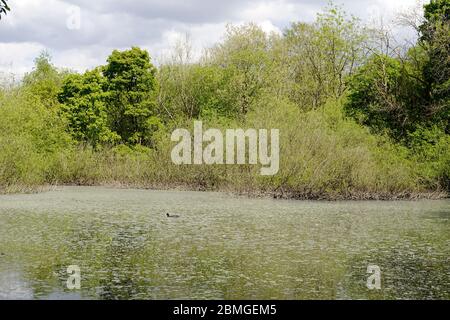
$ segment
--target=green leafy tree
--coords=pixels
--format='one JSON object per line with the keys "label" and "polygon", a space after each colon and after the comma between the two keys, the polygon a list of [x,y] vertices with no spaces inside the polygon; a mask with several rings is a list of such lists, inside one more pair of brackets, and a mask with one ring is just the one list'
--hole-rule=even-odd
{"label": "green leafy tree", "polygon": [[419,30],[421,34],[421,41],[432,41],[437,35],[440,31],[439,29],[449,23],[450,19],[450,0],[431,0],[428,4],[424,5],[424,19],[423,23],[419,26]]}
{"label": "green leafy tree", "polygon": [[160,126],[160,120],[156,113],[156,106],[157,82],[155,77],[157,71],[151,62],[148,52],[134,46],[132,49],[121,52],[116,50],[110,55],[104,68],[103,73],[107,80],[106,90],[108,93],[108,111],[111,130],[115,132],[121,137],[121,141],[125,143],[138,144],[151,144],[151,134]]}
{"label": "green leafy tree", "polygon": [[349,83],[350,92],[345,107],[346,113],[357,119],[361,124],[369,126],[377,132],[381,132],[388,130],[390,134],[398,139],[405,137],[407,133],[413,131],[415,127],[418,123],[423,122],[427,112],[423,83],[410,75],[416,72],[410,65],[402,64],[400,60],[384,55],[375,55],[354,75]]}
{"label": "green leafy tree", "polygon": [[230,118],[241,117],[247,113],[253,103],[267,86],[268,70],[271,63],[269,57],[269,37],[256,25],[251,24],[238,27],[228,26],[225,42],[212,47],[198,62],[192,63],[191,58],[191,48],[188,40],[179,42],[172,54],[171,59],[160,67],[158,76],[160,88],[158,98],[158,106],[161,113],[171,120],[181,117],[196,118],[206,118],[223,117]]}
{"label": "green leafy tree", "polygon": [[209,51],[210,57],[208,64],[220,67],[217,71],[221,73],[223,84],[223,92],[218,92],[222,105],[230,111],[226,113],[236,115],[245,115],[263,91],[266,86],[269,82],[269,73],[271,62],[270,53],[271,43],[271,39],[261,28],[254,24],[248,24],[240,27],[229,26],[223,43],[217,45]]}
{"label": "green leafy tree", "polygon": [[285,49],[278,61],[288,61],[285,66],[287,70],[287,82],[292,84],[289,94],[292,100],[306,109],[315,108],[322,105],[329,98],[339,98],[346,90],[348,77],[353,74],[357,66],[361,64],[363,57],[362,49],[364,44],[365,36],[357,18],[348,16],[340,7],[330,4],[317,18],[313,24],[299,23],[293,23],[284,33],[284,39]]}
{"label": "green leafy tree", "polygon": [[221,68],[213,65],[204,65],[200,63],[190,64],[177,63],[164,65],[160,68],[159,77],[160,90],[159,91],[159,112],[170,120],[180,117],[197,118],[212,115],[228,116],[231,117],[235,115],[227,106],[222,99],[224,92],[223,73]]}
{"label": "green leafy tree", "polygon": [[437,126],[448,133],[450,120],[450,39],[449,16],[450,0],[435,0],[425,6],[424,22],[418,28],[421,36],[417,44],[404,53],[395,58],[376,51],[364,66],[360,68],[350,82],[350,90],[348,102],[345,107],[347,113],[378,132],[387,130],[394,139],[407,143],[411,143],[411,137],[418,137],[422,136],[411,134],[416,130],[424,130]]}
{"label": "green leafy tree", "polygon": [[52,108],[56,107],[58,104],[57,96],[61,87],[63,80],[68,73],[67,71],[60,71],[52,64],[50,55],[46,52],[42,52],[35,60],[35,66],[32,72],[26,74],[23,80],[23,83],[26,90],[40,100],[45,106]]}
{"label": "green leafy tree", "polygon": [[108,94],[103,90],[106,86],[106,80],[101,73],[100,67],[81,75],[77,74],[69,75],[65,80],[58,98],[62,104],[60,112],[62,117],[66,119],[72,136],[78,141],[86,142],[95,147],[105,143],[116,143],[120,138],[117,133],[113,132],[109,127],[108,114],[106,106]]}
{"label": "green leafy tree", "polygon": [[436,119],[448,124],[446,126],[447,133],[450,133],[450,37],[450,0],[432,0],[430,3],[424,6],[424,14],[425,20],[419,29],[421,33],[420,43],[428,55],[423,67],[423,77],[426,84],[430,100],[430,111],[434,114]]}

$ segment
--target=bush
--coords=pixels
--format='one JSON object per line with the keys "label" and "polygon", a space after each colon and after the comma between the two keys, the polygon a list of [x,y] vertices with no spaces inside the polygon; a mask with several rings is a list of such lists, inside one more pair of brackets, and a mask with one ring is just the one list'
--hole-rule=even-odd
{"label": "bush", "polygon": [[72,147],[71,137],[65,132],[65,125],[57,115],[55,111],[44,106],[40,100],[26,92],[18,90],[13,90],[0,97],[0,189],[6,190],[10,188],[19,187],[17,188],[56,182],[49,178],[49,169],[59,154]]}

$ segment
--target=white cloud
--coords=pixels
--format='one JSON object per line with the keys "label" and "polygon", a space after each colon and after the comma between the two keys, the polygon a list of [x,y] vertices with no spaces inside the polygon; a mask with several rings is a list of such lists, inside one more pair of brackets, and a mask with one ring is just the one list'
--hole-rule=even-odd
{"label": "white cloud", "polygon": [[313,21],[318,10],[319,6],[315,3],[304,1],[297,1],[276,0],[274,1],[264,1],[256,4],[242,11],[240,15],[241,20],[248,21],[253,21],[257,22],[262,21],[270,21],[275,24],[282,25],[286,25],[291,22],[300,20],[308,22]]}
{"label": "white cloud", "polygon": [[41,44],[28,42],[14,43],[0,43],[0,71],[7,73],[17,73],[22,74],[32,69],[34,59],[38,56],[41,51],[45,50],[45,47]]}
{"label": "white cloud", "polygon": [[[312,21],[318,11],[327,4],[327,0],[192,0],[127,0],[22,0],[10,1],[11,11],[0,23],[0,71],[20,73],[31,70],[34,58],[43,50],[47,49],[53,57],[56,65],[82,71],[104,63],[109,53],[114,49],[124,49],[135,45],[147,48],[156,61],[161,61],[170,51],[176,41],[188,34],[192,42],[194,56],[198,56],[203,48],[210,46],[222,38],[227,23],[241,24],[247,22],[255,22],[268,32],[280,32],[293,21]],[[396,11],[414,5],[417,0],[398,0],[394,2],[389,0],[336,0],[342,3],[347,11],[367,20],[374,14],[391,19]],[[74,5],[81,6],[81,27],[78,31],[67,28],[68,8]]]}

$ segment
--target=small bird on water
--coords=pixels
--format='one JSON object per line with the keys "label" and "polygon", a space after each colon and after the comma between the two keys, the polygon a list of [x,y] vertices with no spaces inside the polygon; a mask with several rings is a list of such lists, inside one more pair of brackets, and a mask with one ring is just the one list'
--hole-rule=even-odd
{"label": "small bird on water", "polygon": [[172,215],[168,213],[166,213],[166,216],[169,218],[178,218],[181,216],[177,215]]}

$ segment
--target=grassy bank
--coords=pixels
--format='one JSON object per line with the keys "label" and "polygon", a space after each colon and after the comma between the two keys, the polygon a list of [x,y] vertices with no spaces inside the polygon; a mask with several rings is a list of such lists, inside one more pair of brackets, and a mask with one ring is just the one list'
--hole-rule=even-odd
{"label": "grassy bank", "polygon": [[[42,53],[36,60],[34,69],[18,83],[0,85],[0,192],[32,191],[48,185],[108,185],[147,188],[179,188],[197,190],[224,190],[238,193],[300,199],[390,199],[446,196],[450,189],[450,67],[447,61],[450,23],[447,13],[448,1],[441,1],[435,5],[425,6],[425,15],[420,37],[403,52],[386,53],[377,32],[361,25],[359,21],[331,3],[312,23],[295,22],[280,34],[270,33],[251,23],[240,26],[229,26],[221,42],[205,50],[197,61],[191,60],[190,43],[181,41],[158,66],[153,65],[149,52],[138,47],[122,51],[114,50],[102,65],[81,73],[55,68],[48,53]],[[178,128],[192,129],[195,120],[202,120],[204,128],[231,129],[235,128],[280,129],[280,170],[275,176],[260,176],[260,166],[214,165],[174,165],[169,157],[174,144],[170,140],[171,133]]]}

